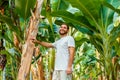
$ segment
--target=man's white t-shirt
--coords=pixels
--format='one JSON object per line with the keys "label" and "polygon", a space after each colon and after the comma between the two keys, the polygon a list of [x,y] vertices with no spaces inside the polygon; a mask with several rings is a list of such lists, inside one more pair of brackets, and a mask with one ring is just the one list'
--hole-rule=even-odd
{"label": "man's white t-shirt", "polygon": [[55,62],[55,70],[66,70],[68,65],[69,56],[69,52],[68,47],[75,47],[75,42],[72,36],[66,36],[64,37],[63,37],[57,41],[52,44],[56,49]]}

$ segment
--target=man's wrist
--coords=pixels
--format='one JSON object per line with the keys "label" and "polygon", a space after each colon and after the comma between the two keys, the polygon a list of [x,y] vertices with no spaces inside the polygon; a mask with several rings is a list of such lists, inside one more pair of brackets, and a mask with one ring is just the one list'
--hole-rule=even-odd
{"label": "man's wrist", "polygon": [[67,68],[72,69],[72,66],[68,66]]}

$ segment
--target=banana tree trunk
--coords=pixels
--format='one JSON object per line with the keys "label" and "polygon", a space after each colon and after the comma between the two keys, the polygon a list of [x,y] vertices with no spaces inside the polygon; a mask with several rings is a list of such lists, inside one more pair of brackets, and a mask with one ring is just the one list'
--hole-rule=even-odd
{"label": "banana tree trunk", "polygon": [[44,72],[42,60],[42,58],[41,56],[37,63],[39,75],[39,80],[45,80]]}
{"label": "banana tree trunk", "polygon": [[37,62],[37,64],[31,65],[31,68],[33,80],[45,80],[44,71],[42,63],[42,58],[41,56]]}
{"label": "banana tree trunk", "polygon": [[112,59],[113,68],[112,73],[112,77],[114,80],[118,80],[119,73],[118,66],[119,66],[118,61],[119,57],[118,56],[114,56]]}
{"label": "banana tree trunk", "polygon": [[[31,69],[33,78],[33,80],[45,80],[44,72],[42,60],[42,57],[41,57],[37,60],[38,61],[33,63],[35,64],[31,65]],[[34,56],[36,57],[40,55],[40,51],[39,47],[36,47],[34,52],[35,52]]]}
{"label": "banana tree trunk", "polygon": [[[99,64],[101,63],[97,63],[97,68],[101,70],[102,71],[103,71],[103,67]],[[98,80],[105,80],[103,78],[103,74],[101,74],[98,76]],[[98,50],[96,50],[96,56],[99,60],[100,58],[100,52],[99,54]]]}
{"label": "banana tree trunk", "polygon": [[33,43],[32,43],[30,39],[31,37],[34,38],[36,37],[38,31],[38,27],[37,29],[39,22],[39,18],[42,6],[43,0],[37,0],[37,2],[35,10],[32,14],[32,17],[30,18],[29,27],[27,35],[27,38],[22,50],[22,55],[20,68],[18,74],[18,80],[28,80],[30,70],[31,62],[33,54],[34,47],[35,47]]}
{"label": "banana tree trunk", "polygon": [[52,80],[52,78],[54,67],[55,55],[55,49],[51,48],[50,48],[48,52],[48,71],[50,72],[50,76],[49,80]]}

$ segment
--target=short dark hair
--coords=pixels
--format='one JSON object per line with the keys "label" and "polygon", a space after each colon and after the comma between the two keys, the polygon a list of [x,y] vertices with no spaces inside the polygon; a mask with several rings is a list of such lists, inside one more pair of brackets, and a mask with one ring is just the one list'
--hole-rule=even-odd
{"label": "short dark hair", "polygon": [[68,30],[69,30],[69,25],[67,23],[63,23],[60,25],[66,25]]}

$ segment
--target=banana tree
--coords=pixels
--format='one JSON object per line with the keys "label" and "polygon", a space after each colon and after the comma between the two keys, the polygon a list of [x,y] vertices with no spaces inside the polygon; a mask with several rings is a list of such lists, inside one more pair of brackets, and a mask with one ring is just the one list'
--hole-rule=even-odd
{"label": "banana tree", "polygon": [[[37,3],[40,3],[35,5],[37,5],[37,6],[35,10],[34,11],[33,13],[32,10],[33,10],[35,3],[36,3],[36,0],[27,1],[21,0],[17,1],[19,0],[15,0],[15,4],[14,6],[14,1],[12,1],[10,0],[10,4],[8,5],[10,5],[12,9],[11,10],[11,15],[10,13],[11,18],[7,16],[10,16],[9,15],[5,16],[7,15],[0,15],[0,21],[4,22],[5,23],[6,23],[9,28],[8,27],[8,31],[10,30],[12,36],[11,38],[9,33],[9,36],[7,36],[8,34],[2,37],[11,44],[12,44],[13,48],[14,48],[20,53],[24,53],[20,50],[22,50],[21,48],[22,46],[20,45],[23,45],[26,39],[27,38],[29,38],[29,33],[27,34],[25,34],[25,30],[28,28],[20,26],[20,18],[19,18],[20,17],[26,21],[27,24],[27,20],[29,17],[31,12],[32,12],[32,16],[31,20],[32,21],[33,18],[36,22],[35,24],[31,24],[33,23],[31,21],[30,25],[32,27],[36,25],[35,29],[36,31],[32,33],[37,33],[37,26],[39,21],[38,20],[37,18],[37,22],[36,20],[36,15],[37,17],[38,18],[39,18],[39,14],[41,7],[41,3],[42,5],[43,0],[40,2],[41,1],[37,1]],[[29,73],[29,69],[30,67],[28,64],[28,69],[27,69]],[[29,28],[28,33],[29,31],[31,35],[31,31]],[[28,5],[23,5],[23,3],[27,4]],[[15,9],[12,8],[16,8],[16,10],[16,11],[14,11]],[[17,11],[17,14],[16,12],[15,14],[13,13],[15,12]],[[31,60],[29,60],[30,62],[31,65]],[[25,76],[28,77],[28,74]],[[32,52],[33,52],[32,50],[31,54],[32,56]],[[20,64],[20,60],[18,61]],[[19,15],[19,17],[18,17],[18,13]],[[27,37],[26,36],[23,35],[27,35]],[[29,58],[32,59],[32,57]],[[19,66],[16,67],[19,68]],[[35,35],[37,34],[32,34]],[[10,40],[9,38],[10,36]],[[14,36],[14,40],[13,38]],[[20,58],[20,56],[18,57]],[[21,66],[23,66],[22,64]],[[17,70],[16,72],[18,72]],[[15,77],[17,77],[16,75]],[[22,78],[21,76],[20,78]],[[20,6],[21,5],[23,6]],[[21,67],[20,68],[21,70]],[[23,77],[24,79],[24,76]]]}
{"label": "banana tree", "polygon": [[[17,48],[14,48],[13,50],[14,44],[12,40],[13,39],[12,32],[8,29],[6,24],[4,23],[7,22],[10,27],[9,23],[10,25],[10,22],[12,26],[14,23],[12,25],[12,20],[10,18],[6,17],[11,15],[8,15],[12,13],[13,12],[8,13],[9,7],[9,1],[7,0],[0,0],[0,42],[1,46],[0,47],[1,47],[0,51],[0,55],[4,55],[7,57],[1,57],[0,60],[1,58],[1,63],[0,63],[2,68],[6,70],[0,71],[2,74],[0,74],[4,76],[0,76],[0,78],[1,80],[8,79],[16,79],[17,74],[16,72],[18,71],[18,67],[15,67],[19,65],[20,57],[19,59],[20,55],[19,57],[19,53],[18,51],[16,55]],[[6,64],[5,66],[5,59],[7,63]],[[11,7],[10,11],[12,9],[12,5]],[[6,20],[10,20],[9,22]],[[14,30],[16,29],[11,29]],[[12,66],[14,67],[9,67]],[[7,16],[5,16],[6,14]],[[3,58],[3,62],[2,60]],[[11,16],[12,18],[12,15]],[[7,36],[8,35],[10,36]]]}
{"label": "banana tree", "polygon": [[90,43],[85,42],[78,48],[77,48],[74,64],[74,71],[75,69],[74,74],[74,79],[77,80],[81,80],[96,79],[94,80],[98,79],[98,76],[97,75],[99,74],[100,70],[96,65],[97,61],[95,53],[95,49],[94,45],[93,45]]}
{"label": "banana tree", "polygon": [[[120,10],[118,9],[117,8],[120,3],[120,1],[118,0],[88,0],[73,0],[65,0],[67,1],[74,7],[78,9],[80,14],[79,15],[74,13],[69,12],[64,10],[60,11],[56,11],[51,14],[51,15],[59,17],[62,17],[66,22],[78,25],[80,25],[80,27],[87,29],[87,32],[86,32],[89,36],[90,39],[89,39],[92,44],[94,44],[94,45],[100,54],[100,63],[102,68],[103,66],[103,71],[101,68],[101,72],[104,72],[100,75],[104,75],[106,80],[116,80],[117,76],[116,78],[114,74],[112,74],[113,69],[112,58],[113,58],[112,54],[118,54],[119,52],[118,53],[116,45],[117,41],[116,39],[119,35],[120,31],[119,24],[117,28],[113,24],[112,26],[113,20],[113,15],[115,11],[116,13],[117,11],[118,15]],[[81,29],[77,27],[78,30],[81,31]],[[91,34],[88,34],[88,32],[91,32]]]}
{"label": "banana tree", "polygon": [[[32,17],[30,19],[29,30],[28,28],[27,36],[24,46],[23,50],[22,51],[21,66],[19,70],[18,76],[18,80],[24,80],[25,78],[25,80],[29,78],[29,72],[32,58],[35,45],[34,47],[34,45],[31,41],[30,39],[32,38],[36,38],[38,30],[38,27],[37,29],[39,22],[39,16],[41,11],[43,0],[39,1],[41,0],[37,0],[36,8],[35,9],[33,13],[32,11]],[[20,1],[16,2],[16,3],[20,3],[18,2]],[[30,10],[29,8],[28,11]],[[22,2],[21,0],[20,2]],[[19,10],[19,7],[18,8]]]}
{"label": "banana tree", "polygon": [[[18,55],[21,55],[22,51],[22,45],[25,43],[29,33],[27,34],[26,35],[27,26],[29,26],[28,21],[30,14],[30,8],[32,12],[32,10],[36,1],[32,0],[28,2],[28,1],[21,0],[17,1],[19,0],[15,0],[15,3],[14,5],[14,1],[12,1],[10,0],[9,4],[11,8],[11,17],[10,19],[9,15],[0,15],[0,20],[5,23],[6,23],[9,28],[8,27],[8,32],[10,29],[10,33],[7,34],[3,37],[7,43],[8,40],[9,44],[9,45],[13,45],[10,47],[14,47],[20,54]],[[50,30],[51,30],[53,26],[51,26],[52,24],[50,20],[50,18],[51,18],[47,12],[46,13],[46,14],[48,18],[49,24],[50,22],[51,29],[47,29]],[[17,58],[19,59],[17,63],[20,63],[20,56]],[[53,42],[55,40],[51,38],[48,39],[51,39],[49,40]],[[9,35],[8,34],[13,36],[11,37],[6,35]],[[49,31],[50,34],[52,32],[53,33],[53,31]],[[33,18],[35,18],[35,17],[32,13]],[[47,4],[45,2],[44,0],[44,4]],[[51,37],[55,35],[51,34],[53,35],[49,37]],[[17,66],[18,69],[20,66]],[[22,4],[25,3],[25,5]],[[37,33],[37,31],[34,32]],[[15,79],[17,77],[16,75]],[[45,6],[47,5],[43,5]],[[19,13],[19,17],[18,15]],[[51,60],[50,62],[52,62]],[[30,67],[29,65],[28,67]],[[17,70],[16,72],[18,72]],[[27,8],[24,8],[25,7]]]}

